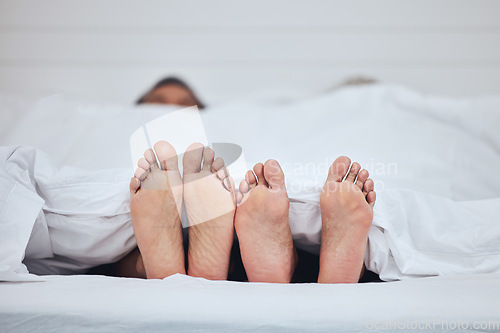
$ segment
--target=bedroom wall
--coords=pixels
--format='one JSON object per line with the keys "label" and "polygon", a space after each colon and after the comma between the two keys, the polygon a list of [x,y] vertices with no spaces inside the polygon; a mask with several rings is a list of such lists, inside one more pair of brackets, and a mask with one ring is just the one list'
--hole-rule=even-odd
{"label": "bedroom wall", "polygon": [[500,94],[500,0],[432,0],[410,1],[392,0],[370,1],[350,0],[272,1],[258,0],[241,4],[226,0],[204,1],[149,1],[88,0],[6,1],[0,2],[0,91],[25,92],[41,95],[56,92],[64,92],[77,97],[127,103],[132,101],[154,81],[166,74],[177,74],[187,79],[209,103],[244,96],[266,95],[282,92],[303,96],[323,91],[336,85],[346,78],[361,75],[385,81],[402,83],[426,93],[466,96]]}

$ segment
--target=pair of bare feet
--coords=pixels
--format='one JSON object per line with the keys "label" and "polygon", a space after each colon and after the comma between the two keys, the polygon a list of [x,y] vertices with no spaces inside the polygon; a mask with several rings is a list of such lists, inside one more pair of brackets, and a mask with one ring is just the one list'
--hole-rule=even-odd
{"label": "pair of bare feet", "polygon": [[[172,146],[165,141],[156,143],[153,150],[146,151],[130,184],[132,221],[137,242],[141,254],[137,261],[137,270],[142,271],[147,278],[163,278],[176,273],[186,274],[181,220],[180,216],[184,202],[189,223],[188,275],[223,281],[227,278],[231,249],[235,230],[238,237],[242,259],[249,282],[270,282],[287,283],[291,280],[297,261],[288,219],[289,201],[285,186],[284,175],[277,161],[273,160],[255,165],[236,190],[222,159],[214,159],[214,151],[198,143],[191,145],[183,156],[183,178],[178,169],[177,154]],[[362,269],[368,231],[372,221],[375,193],[367,171],[361,169],[358,163],[351,164],[347,157],[340,157],[332,165],[321,195],[322,240],[318,283],[357,282]]]}

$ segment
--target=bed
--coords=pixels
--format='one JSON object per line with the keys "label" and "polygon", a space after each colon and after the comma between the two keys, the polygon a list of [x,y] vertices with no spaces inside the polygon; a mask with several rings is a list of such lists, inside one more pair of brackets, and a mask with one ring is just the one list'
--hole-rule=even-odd
{"label": "bed", "polygon": [[46,276],[46,282],[18,283],[0,283],[2,299],[0,303],[0,320],[3,332],[154,332],[165,331],[188,332],[241,332],[258,330],[264,332],[341,332],[352,331],[385,332],[389,331],[406,332],[424,331],[441,332],[499,331],[500,323],[499,313],[500,275],[481,275],[427,278],[415,280],[386,283],[373,283],[353,285],[328,285],[306,284],[282,285],[220,281],[208,281],[203,279],[177,275],[161,280],[147,280],[78,275],[74,276]]}
{"label": "bed", "polygon": [[[395,213],[405,213],[405,205],[417,205],[409,224],[378,225],[374,232],[366,259],[383,280],[395,282],[342,285],[293,284],[289,285],[213,281],[177,275],[154,281],[77,274],[65,276],[70,270],[40,277],[33,275],[21,282],[0,282],[0,322],[3,332],[40,331],[114,332],[119,331],[267,331],[498,331],[500,319],[500,229],[499,212],[500,178],[483,171],[500,169],[500,137],[496,131],[500,121],[500,99],[496,97],[473,99],[454,99],[423,95],[401,86],[376,85],[358,88],[348,88],[307,100],[298,100],[285,104],[250,102],[216,105],[201,113],[209,141],[235,143],[243,148],[248,165],[269,158],[277,158],[285,168],[290,196],[301,202],[311,202],[332,158],[344,153],[366,165],[376,180],[376,187],[382,198],[377,215],[388,207],[384,202],[406,199]],[[54,96],[40,101],[21,103],[6,97],[2,98],[2,117],[11,124],[0,138],[2,145],[25,145],[44,150],[57,166],[80,177],[88,170],[111,174],[121,182],[130,179],[132,167],[127,139],[137,126],[176,108],[172,107],[149,107],[133,110],[127,107],[88,105]],[[439,226],[456,225],[455,219],[438,216],[442,223],[425,223],[443,203],[462,209],[488,222],[472,241],[468,240],[469,230],[456,230],[453,237]],[[293,228],[294,238],[306,251],[317,251],[317,233]],[[29,246],[21,252],[31,272],[37,274],[35,261],[51,260],[50,253],[45,259]],[[83,255],[96,249],[87,244],[77,251]],[[75,247],[79,246],[78,237],[70,236],[65,241]],[[62,239],[49,238],[55,252]],[[440,244],[448,244],[448,250],[436,249]],[[242,113],[251,114],[242,125]],[[135,246],[128,235],[126,247]],[[457,219],[464,214],[456,210]],[[426,229],[431,224],[438,227]]]}

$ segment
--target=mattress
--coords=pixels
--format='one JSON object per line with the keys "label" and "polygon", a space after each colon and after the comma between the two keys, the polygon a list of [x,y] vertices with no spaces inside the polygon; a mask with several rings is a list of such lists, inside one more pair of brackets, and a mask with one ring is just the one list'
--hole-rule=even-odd
{"label": "mattress", "polygon": [[47,276],[45,282],[18,283],[14,282],[0,284],[0,318],[2,332],[152,332],[169,331],[182,332],[241,332],[258,330],[262,332],[332,332],[355,331],[384,332],[390,331],[405,332],[425,331],[438,332],[500,331],[500,275],[490,274],[427,278],[395,282],[381,283],[324,285],[314,284],[277,284],[213,281],[176,274],[163,280],[147,280],[84,275],[68,276]]}

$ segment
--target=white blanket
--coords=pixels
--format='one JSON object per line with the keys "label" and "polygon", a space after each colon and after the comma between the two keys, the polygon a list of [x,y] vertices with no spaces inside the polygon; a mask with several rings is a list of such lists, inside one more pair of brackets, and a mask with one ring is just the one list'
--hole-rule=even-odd
{"label": "white blanket", "polygon": [[345,284],[288,284],[242,283],[226,281],[213,281],[176,274],[163,280],[130,279],[83,275],[73,276],[46,276],[46,283],[0,283],[0,321],[3,332],[118,332],[230,332],[290,332],[294,333],[311,332],[409,332],[498,332],[500,328],[498,301],[500,297],[500,274],[428,278],[390,283]]}
{"label": "white blanket", "polygon": [[[422,96],[405,88],[390,86],[373,86],[363,88],[345,89],[329,95],[285,105],[240,103],[216,106],[203,111],[204,126],[210,142],[236,143],[241,146],[249,164],[274,157],[283,165],[287,178],[287,187],[291,199],[290,224],[297,246],[316,253],[320,239],[319,192],[329,165],[339,154],[347,155],[367,167],[375,181],[378,195],[366,258],[368,268],[380,274],[383,279],[391,280],[422,276],[500,272],[500,178],[492,173],[500,167],[500,137],[495,130],[500,123],[500,99],[455,100]],[[58,171],[42,153],[29,148],[2,148],[0,152],[2,189],[0,193],[1,210],[0,225],[2,246],[11,238],[10,256],[1,261],[0,277],[4,280],[29,279],[20,262],[27,245],[25,262],[33,273],[68,273],[81,271],[98,264],[119,259],[135,245],[128,212],[129,150],[123,144],[137,124],[149,120],[172,108],[150,108],[126,109],[65,106],[58,98],[36,104],[8,137],[2,138],[2,144],[28,144],[48,151],[58,165],[69,164],[90,170],[123,167],[115,170],[91,172],[67,168]]]}

